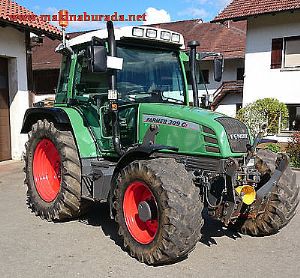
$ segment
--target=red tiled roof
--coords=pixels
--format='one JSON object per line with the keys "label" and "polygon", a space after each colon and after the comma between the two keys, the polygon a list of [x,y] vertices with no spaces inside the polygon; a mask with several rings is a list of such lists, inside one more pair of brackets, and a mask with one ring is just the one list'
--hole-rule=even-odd
{"label": "red tiled roof", "polygon": [[[49,23],[38,19],[33,12],[20,5],[15,2],[8,0],[0,0],[0,21],[11,25],[20,26],[25,28],[33,32],[42,33],[52,38],[61,38],[61,31],[57,28]],[[24,18],[18,18],[18,19],[11,17],[15,15],[20,15]],[[29,16],[35,17],[34,20],[27,18],[23,17]]]}
{"label": "red tiled roof", "polygon": [[224,54],[225,59],[240,58],[244,58],[245,53],[246,37],[246,32],[247,22],[229,22],[226,25],[213,23],[204,23],[198,20],[187,20],[185,21],[181,21],[166,23],[157,24],[151,25],[160,28],[169,29],[169,30],[183,34],[185,40],[185,44],[192,40],[198,40],[200,43],[200,47],[197,48],[198,51],[202,51],[219,52]]}
{"label": "red tiled roof", "polygon": [[269,14],[288,11],[292,11],[300,9],[300,0],[233,0],[220,14],[216,16],[212,22],[217,22],[229,20],[242,20],[246,19],[251,16],[263,15],[264,14]]}

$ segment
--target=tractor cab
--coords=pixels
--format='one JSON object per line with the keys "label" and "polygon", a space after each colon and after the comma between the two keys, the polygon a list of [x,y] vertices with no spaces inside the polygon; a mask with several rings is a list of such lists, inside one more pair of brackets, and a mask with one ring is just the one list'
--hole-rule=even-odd
{"label": "tractor cab", "polygon": [[[196,50],[197,42],[192,42],[190,56],[190,68],[192,75],[193,98],[190,98],[185,70],[185,66],[189,60],[188,55],[183,51],[185,48],[183,36],[178,33],[167,30],[150,27],[125,27],[114,30],[109,22],[107,30],[100,30],[84,34],[58,46],[56,51],[63,54],[62,70],[56,97],[56,107],[72,105],[83,111],[83,115],[89,113],[87,120],[94,130],[101,154],[117,152],[118,156],[122,154],[122,147],[126,148],[134,144],[142,142],[147,126],[138,128],[139,116],[142,108],[157,107],[171,111],[179,110],[181,114],[184,106],[187,113],[190,105],[199,107],[199,101],[197,83],[195,76],[197,55]],[[169,118],[167,119],[158,118],[158,121],[166,121],[171,126],[177,125],[179,119]],[[218,63],[216,75],[221,79],[222,63]],[[102,121],[95,127],[92,122]]]}
{"label": "tractor cab", "polygon": [[[172,32],[155,28],[133,27],[125,27],[115,30],[114,47],[113,57],[108,49],[109,45],[107,31],[101,30],[85,34],[75,38],[69,41],[68,47],[72,48],[72,52],[66,52],[64,46],[60,45],[57,49],[58,52],[64,52],[63,60],[62,75],[59,84],[57,103],[64,103],[66,98],[71,98],[86,101],[95,97],[100,99],[104,103],[110,89],[112,74],[116,80],[116,87],[118,103],[122,105],[136,103],[170,103],[187,104],[188,102],[183,62],[183,55],[187,60],[187,55],[179,53],[180,48],[184,48],[184,43],[182,35]],[[75,79],[72,85],[72,92],[68,92],[67,88],[63,89],[73,61]]]}

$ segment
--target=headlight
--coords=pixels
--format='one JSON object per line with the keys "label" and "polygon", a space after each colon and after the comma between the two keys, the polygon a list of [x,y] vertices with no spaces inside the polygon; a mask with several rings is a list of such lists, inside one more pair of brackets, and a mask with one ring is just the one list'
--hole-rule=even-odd
{"label": "headlight", "polygon": [[143,28],[139,28],[135,27],[134,29],[133,27],[132,34],[134,36],[139,37],[143,37],[144,35],[144,29]]}
{"label": "headlight", "polygon": [[172,36],[172,41],[178,43],[180,42],[180,35],[178,34],[173,33]]}
{"label": "headlight", "polygon": [[160,37],[162,40],[169,41],[171,38],[171,33],[166,31],[162,31]]}
{"label": "headlight", "polygon": [[157,36],[157,30],[153,29],[147,29],[146,32],[146,37],[151,38],[156,38]]}

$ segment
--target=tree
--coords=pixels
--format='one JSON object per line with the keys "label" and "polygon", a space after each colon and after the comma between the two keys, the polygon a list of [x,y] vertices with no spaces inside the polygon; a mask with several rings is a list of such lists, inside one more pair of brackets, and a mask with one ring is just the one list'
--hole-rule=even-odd
{"label": "tree", "polygon": [[263,123],[267,123],[268,127],[268,134],[274,134],[278,133],[281,129],[286,128],[288,120],[288,110],[286,105],[278,100],[274,98],[264,98],[266,99],[261,99],[249,104],[240,110],[237,115],[237,118],[248,125],[250,129],[252,134],[255,135],[259,132],[260,127]]}

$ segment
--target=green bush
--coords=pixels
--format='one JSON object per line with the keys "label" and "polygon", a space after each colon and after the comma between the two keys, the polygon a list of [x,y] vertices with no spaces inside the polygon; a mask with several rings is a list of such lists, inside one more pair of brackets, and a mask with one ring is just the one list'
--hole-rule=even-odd
{"label": "green bush", "polygon": [[254,102],[246,106],[240,110],[237,115],[237,118],[248,125],[252,134],[252,135],[256,135],[259,131],[260,127],[263,123],[267,123],[268,127],[267,133],[271,134],[275,134],[279,132],[279,128],[280,114],[281,116],[281,122],[280,129],[286,128],[288,120],[288,111],[287,106],[283,103],[279,102],[279,100],[272,98],[264,98],[266,99],[261,99]]}
{"label": "green bush", "polygon": [[289,155],[291,159],[291,164],[293,167],[300,168],[300,132],[297,132],[293,134],[291,139],[289,143],[288,142],[287,152]]}
{"label": "green bush", "polygon": [[281,149],[279,145],[278,144],[271,143],[270,145],[269,143],[266,147],[266,149],[271,151],[275,153],[279,153]]}

